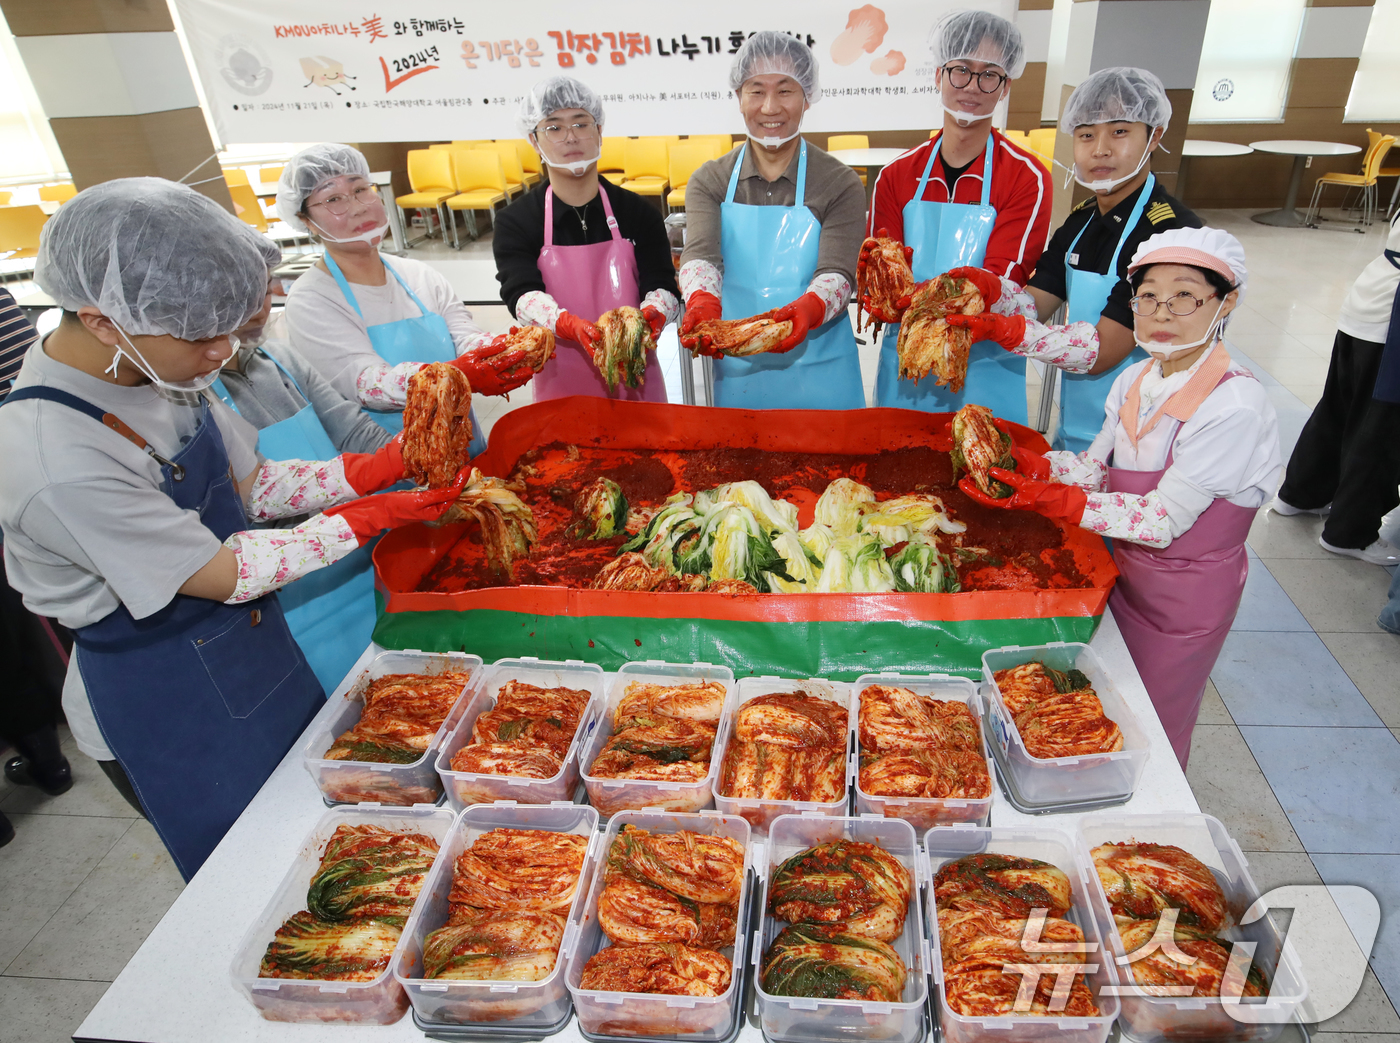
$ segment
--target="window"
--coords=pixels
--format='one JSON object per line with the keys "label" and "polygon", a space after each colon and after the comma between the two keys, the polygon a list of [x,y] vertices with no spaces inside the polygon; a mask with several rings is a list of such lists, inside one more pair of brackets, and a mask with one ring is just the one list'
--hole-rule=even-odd
{"label": "window", "polygon": [[67,180],[66,165],[41,108],[7,25],[0,13],[0,184],[16,184],[25,182]]}
{"label": "window", "polygon": [[1400,121],[1400,0],[1376,0],[1345,114],[1346,121]]}
{"label": "window", "polygon": [[1305,7],[1305,0],[1212,0],[1201,55],[1189,122],[1265,122],[1282,120],[1287,97],[1290,71]]}

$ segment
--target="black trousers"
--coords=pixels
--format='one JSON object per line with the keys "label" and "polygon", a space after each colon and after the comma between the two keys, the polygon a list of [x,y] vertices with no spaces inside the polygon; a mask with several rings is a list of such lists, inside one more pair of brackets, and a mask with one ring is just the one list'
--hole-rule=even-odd
{"label": "black trousers", "polygon": [[1372,396],[1383,349],[1380,343],[1361,340],[1339,331],[1336,336],[1323,394],[1300,435],[1287,466],[1286,478],[1278,493],[1287,504],[1308,510],[1332,504],[1321,536],[1331,545],[1346,548],[1362,549],[1377,540],[1382,517],[1400,503],[1400,404],[1375,401]]}
{"label": "black trousers", "polygon": [[0,744],[10,744],[43,728],[56,726],[62,719],[61,700],[63,665],[38,619],[25,608],[20,594],[10,587],[5,578],[2,555],[0,555],[0,661],[3,665],[4,677],[0,684]]}

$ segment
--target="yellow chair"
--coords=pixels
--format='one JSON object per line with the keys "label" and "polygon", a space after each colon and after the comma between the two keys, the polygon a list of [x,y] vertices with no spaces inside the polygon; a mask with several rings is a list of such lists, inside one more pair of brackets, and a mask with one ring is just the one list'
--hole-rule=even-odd
{"label": "yellow chair", "polygon": [[37,255],[41,230],[48,217],[38,205],[0,207],[0,258],[9,259],[31,258]]}
{"label": "yellow chair", "polygon": [[234,207],[235,215],[246,223],[262,232],[267,232],[269,225],[260,202],[250,185],[229,185],[229,191]]}
{"label": "yellow chair", "polygon": [[[453,171],[453,152],[439,149],[414,149],[407,153],[407,170],[412,192],[395,198],[395,202],[399,209],[436,210],[443,229],[447,228],[448,220],[443,204],[458,193]],[[404,247],[409,247],[429,237],[425,235],[406,242]]]}
{"label": "yellow chair", "polygon": [[1051,169],[1055,147],[1056,127],[1034,129],[1026,133],[1026,149],[1035,153],[1047,170]]}
{"label": "yellow chair", "polygon": [[[870,148],[868,135],[860,134],[853,134],[849,135],[832,135],[827,138],[827,152],[849,149],[866,149]],[[867,184],[867,167],[855,167],[854,169],[857,173],[863,186]]]}
{"label": "yellow chair", "polygon": [[[498,203],[508,202],[507,184],[500,153],[481,149],[456,149],[450,153],[457,192],[446,200],[446,206],[453,215],[459,211],[467,211],[469,235],[474,241],[479,234],[474,211],[483,209],[493,211]],[[455,215],[450,221],[454,249],[460,249],[461,245],[457,235]]]}
{"label": "yellow chair", "polygon": [[8,191],[0,191],[0,207],[8,206],[13,195],[13,193]]}
{"label": "yellow chair", "polygon": [[718,159],[725,155],[731,148],[733,143],[731,135],[725,134],[717,134],[715,135],[691,135],[680,144],[689,145],[704,144],[711,148],[711,158]]}
{"label": "yellow chair", "polygon": [[530,142],[524,139],[516,139],[515,146],[524,176],[523,181],[527,188],[536,184],[542,179],[542,167],[540,157]]}
{"label": "yellow chair", "polygon": [[1377,198],[1377,183],[1382,161],[1396,141],[1396,136],[1379,134],[1367,128],[1371,141],[1364,155],[1361,174],[1325,173],[1316,180],[1305,223],[1316,228],[1315,222],[1319,219],[1320,201],[1324,189],[1328,184],[1361,189],[1361,203],[1362,219],[1356,230],[1360,231],[1361,224],[1370,225],[1373,221]]}
{"label": "yellow chair", "polygon": [[526,186],[524,170],[514,141],[503,141],[501,142],[483,142],[475,146],[476,150],[497,153],[501,158],[508,196],[512,197],[524,191]]}
{"label": "yellow chair", "polygon": [[241,185],[246,186],[251,185],[246,171],[240,168],[223,168],[223,176],[226,183],[230,188]]}
{"label": "yellow chair", "polygon": [[667,190],[669,172],[668,161],[669,140],[664,137],[644,137],[626,140],[624,148],[624,178],[620,186],[640,195],[664,197]]}
{"label": "yellow chair", "polygon": [[625,145],[630,139],[623,137],[605,137],[601,141],[601,153],[598,165],[599,174],[617,186],[624,179]]}
{"label": "yellow chair", "polygon": [[42,201],[63,203],[72,198],[78,193],[74,184],[70,182],[51,185],[39,186],[39,196]]}
{"label": "yellow chair", "polygon": [[673,209],[685,207],[685,188],[696,169],[703,164],[716,158],[713,154],[714,143],[706,141],[695,143],[693,139],[670,147],[668,161],[668,177],[671,189],[665,198],[668,213]]}
{"label": "yellow chair", "polygon": [[278,182],[284,170],[284,165],[276,165],[278,166],[262,167],[259,171],[259,179],[261,183],[266,184],[272,182]]}

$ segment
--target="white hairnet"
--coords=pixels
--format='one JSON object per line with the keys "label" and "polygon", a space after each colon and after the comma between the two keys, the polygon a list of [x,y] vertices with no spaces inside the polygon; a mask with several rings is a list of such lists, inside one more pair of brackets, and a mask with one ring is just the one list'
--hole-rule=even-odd
{"label": "white hairnet", "polygon": [[963,10],[948,14],[934,26],[930,33],[928,42],[938,68],[958,59],[985,61],[998,66],[1012,79],[1020,78],[1026,66],[1025,51],[1020,31],[1015,24],[1000,16],[985,11]]}
{"label": "white hairnet", "polygon": [[254,230],[258,247],[269,271],[278,266],[282,260],[282,250],[277,244],[267,237],[258,233]]}
{"label": "white hairnet", "polygon": [[1244,248],[1237,238],[1225,230],[1209,227],[1172,229],[1150,236],[1136,250],[1128,268],[1129,276],[1139,269],[1155,264],[1174,263],[1210,269],[1234,283],[1242,300],[1248,282]]}
{"label": "white hairnet", "polygon": [[539,123],[553,113],[561,110],[578,109],[585,111],[600,125],[604,123],[604,110],[601,102],[592,89],[576,79],[566,76],[555,76],[536,84],[522,99],[517,114],[517,126],[523,136],[529,137]]}
{"label": "white hairnet", "polygon": [[773,31],[761,31],[750,36],[735,55],[729,74],[729,86],[732,91],[738,91],[746,81],[756,76],[776,73],[790,76],[802,87],[807,102],[812,103],[820,99],[818,60],[810,48],[800,41],[784,33]]}
{"label": "white hairnet", "polygon": [[1151,128],[1166,127],[1172,115],[1172,108],[1162,81],[1149,70],[1130,67],[1111,67],[1094,72],[1077,86],[1066,103],[1060,126],[1069,131],[1078,126],[1099,124],[1116,121],[1141,122]]}
{"label": "white hairnet", "polygon": [[170,335],[183,340],[202,340],[231,333],[263,307],[269,269],[255,242],[256,232],[219,205],[189,187],[159,178],[114,179],[83,190],[62,206],[42,229],[34,279],[67,312],[92,305],[131,335]]}
{"label": "white hairnet", "polygon": [[334,143],[320,143],[308,147],[295,155],[286,163],[278,183],[276,205],[278,216],[298,233],[306,234],[310,231],[299,215],[304,209],[306,200],[324,183],[338,176],[357,176],[370,177],[369,165],[363,154],[352,146]]}

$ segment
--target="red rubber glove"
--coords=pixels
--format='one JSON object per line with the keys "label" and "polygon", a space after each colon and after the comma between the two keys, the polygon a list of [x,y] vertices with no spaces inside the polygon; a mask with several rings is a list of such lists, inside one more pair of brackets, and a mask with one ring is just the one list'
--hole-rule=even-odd
{"label": "red rubber glove", "polygon": [[1081,520],[1087,504],[1087,494],[1077,486],[1028,478],[1014,472],[994,467],[989,470],[990,476],[1013,487],[1012,495],[1003,499],[988,496],[980,490],[969,475],[959,481],[959,488],[971,498],[985,506],[997,508],[1032,510],[1048,518],[1065,521],[1077,525]]}
{"label": "red rubber glove", "polygon": [[653,340],[658,341],[667,322],[665,315],[658,309],[649,305],[642,308],[642,313],[650,328]]}
{"label": "red rubber glove", "polygon": [[562,310],[556,321],[555,332],[558,337],[575,342],[591,353],[595,345],[602,338],[602,332],[595,324]]}
{"label": "red rubber glove", "polygon": [[1024,477],[1040,481],[1049,481],[1051,477],[1051,470],[1050,463],[1045,456],[1019,447],[1013,446],[1010,451],[1016,465],[1016,473]]}
{"label": "red rubber glove", "polygon": [[722,305],[720,299],[707,291],[697,289],[687,301],[680,328],[680,339],[683,346],[695,352],[717,358],[722,357],[722,353],[711,349],[711,337],[691,335],[696,326],[703,322],[722,318]]}
{"label": "red rubber glove", "polygon": [[371,454],[344,453],[340,457],[347,482],[358,495],[365,496],[390,486],[406,477],[402,453],[403,432],[400,432],[376,452]]}
{"label": "red rubber glove", "polygon": [[414,522],[436,520],[442,516],[460,493],[470,474],[470,468],[463,468],[452,486],[444,489],[417,490],[389,492],[356,500],[327,509],[323,513],[328,516],[339,515],[350,527],[362,546],[385,529],[397,528]]}
{"label": "red rubber glove", "polygon": [[503,334],[482,346],[464,353],[449,362],[466,375],[474,393],[489,396],[504,395],[522,386],[532,378],[534,372],[525,361],[526,355],[522,349],[508,349],[509,334]]}
{"label": "red rubber glove", "polygon": [[765,316],[775,322],[791,321],[794,325],[791,332],[772,353],[778,354],[787,352],[799,345],[806,337],[810,329],[820,326],[825,319],[826,303],[816,294],[809,291],[786,306],[769,311]]}
{"label": "red rubber glove", "polygon": [[1021,316],[1003,316],[985,312],[977,315],[947,315],[946,320],[948,325],[965,329],[971,332],[974,341],[993,341],[1009,351],[1013,351],[1024,343],[1026,328],[1026,319]]}
{"label": "red rubber glove", "polygon": [[1001,279],[991,272],[981,267],[956,267],[946,273],[949,277],[966,279],[975,285],[984,302],[985,308],[989,311],[1000,298],[1002,291]]}
{"label": "red rubber glove", "polygon": [[[910,297],[902,298],[895,302],[894,311],[887,311],[874,306],[869,294],[861,296],[860,307],[865,313],[878,322],[897,323],[901,321],[903,312],[909,305]],[[862,243],[857,265],[857,283],[862,282],[864,270],[870,262],[870,256],[878,248],[871,238]],[[912,247],[903,246],[906,261],[911,262],[914,251]],[[889,238],[888,230],[882,228],[876,233],[879,238]]]}

